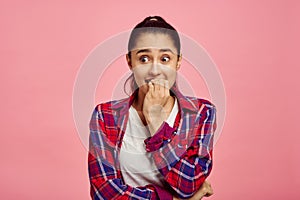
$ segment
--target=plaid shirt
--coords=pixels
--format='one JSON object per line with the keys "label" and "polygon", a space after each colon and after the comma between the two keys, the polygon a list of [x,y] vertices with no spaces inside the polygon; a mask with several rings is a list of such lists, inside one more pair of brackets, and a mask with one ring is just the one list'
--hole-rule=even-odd
{"label": "plaid shirt", "polygon": [[137,94],[137,90],[128,98],[100,104],[96,106],[93,112],[90,124],[89,153],[88,157],[89,175],[91,187],[90,194],[94,200],[103,199],[107,200],[114,199],[172,199],[172,195],[176,195],[180,198],[189,198],[198,190],[206,178],[210,174],[212,167],[212,158],[213,134],[216,128],[216,110],[214,105],[207,100],[191,97],[183,96],[179,91],[176,86],[171,87],[172,94],[176,95],[179,105],[179,110],[175,122],[174,127],[170,127],[165,121],[161,126],[154,136],[145,140],[146,150],[152,153],[153,158],[157,168],[164,178],[167,184],[164,189],[153,184],[137,187],[133,187],[124,183],[120,169],[119,154],[128,119],[128,110]]}

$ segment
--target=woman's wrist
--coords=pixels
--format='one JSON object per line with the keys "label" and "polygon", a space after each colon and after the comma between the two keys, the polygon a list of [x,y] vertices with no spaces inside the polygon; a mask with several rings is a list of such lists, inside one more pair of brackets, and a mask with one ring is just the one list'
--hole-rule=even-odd
{"label": "woman's wrist", "polygon": [[148,123],[149,133],[150,131],[151,136],[152,136],[156,133],[163,123],[165,121],[159,120],[153,120],[153,121]]}
{"label": "woman's wrist", "polygon": [[144,114],[145,119],[147,123],[151,136],[153,136],[158,130],[163,123],[166,119],[166,113],[162,112],[149,112],[145,111]]}

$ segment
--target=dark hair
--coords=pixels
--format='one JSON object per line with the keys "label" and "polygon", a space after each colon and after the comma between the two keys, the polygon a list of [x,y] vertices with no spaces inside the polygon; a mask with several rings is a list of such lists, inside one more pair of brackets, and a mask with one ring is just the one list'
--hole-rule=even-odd
{"label": "dark hair", "polygon": [[[181,45],[179,35],[175,28],[165,21],[162,17],[158,16],[150,16],[146,18],[141,22],[134,27],[130,35],[129,41],[128,44],[128,57],[131,58],[131,52],[135,46],[137,40],[141,34],[146,33],[160,33],[168,35],[172,40],[177,50],[178,56],[179,58],[181,50]],[[134,77],[132,73],[127,79],[125,82],[124,89],[125,93],[127,94],[125,89],[125,85],[126,85],[129,80],[130,82],[130,87],[133,93],[138,87],[134,79]]]}

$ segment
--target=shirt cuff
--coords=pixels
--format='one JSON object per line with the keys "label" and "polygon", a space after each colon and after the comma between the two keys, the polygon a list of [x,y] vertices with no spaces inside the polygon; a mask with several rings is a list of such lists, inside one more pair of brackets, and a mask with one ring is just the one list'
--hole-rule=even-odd
{"label": "shirt cuff", "polygon": [[155,151],[159,149],[164,143],[166,141],[172,137],[170,136],[174,133],[175,129],[171,127],[170,127],[168,123],[164,121],[163,123],[156,133],[151,137],[147,138],[144,142],[146,146],[146,151],[149,152]]}
{"label": "shirt cuff", "polygon": [[159,186],[155,185],[153,185],[157,194],[157,196],[158,196],[160,200],[173,200],[173,195],[167,190]]}

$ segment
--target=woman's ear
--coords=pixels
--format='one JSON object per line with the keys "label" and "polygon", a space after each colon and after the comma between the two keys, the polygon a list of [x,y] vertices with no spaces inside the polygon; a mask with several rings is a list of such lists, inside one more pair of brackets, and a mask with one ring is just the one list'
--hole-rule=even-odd
{"label": "woman's ear", "polygon": [[182,58],[182,54],[181,53],[178,57],[177,66],[176,65],[176,70],[179,70],[181,65]]}
{"label": "woman's ear", "polygon": [[129,54],[126,54],[126,60],[128,65],[130,69],[131,71],[132,69],[131,59],[129,55]]}

